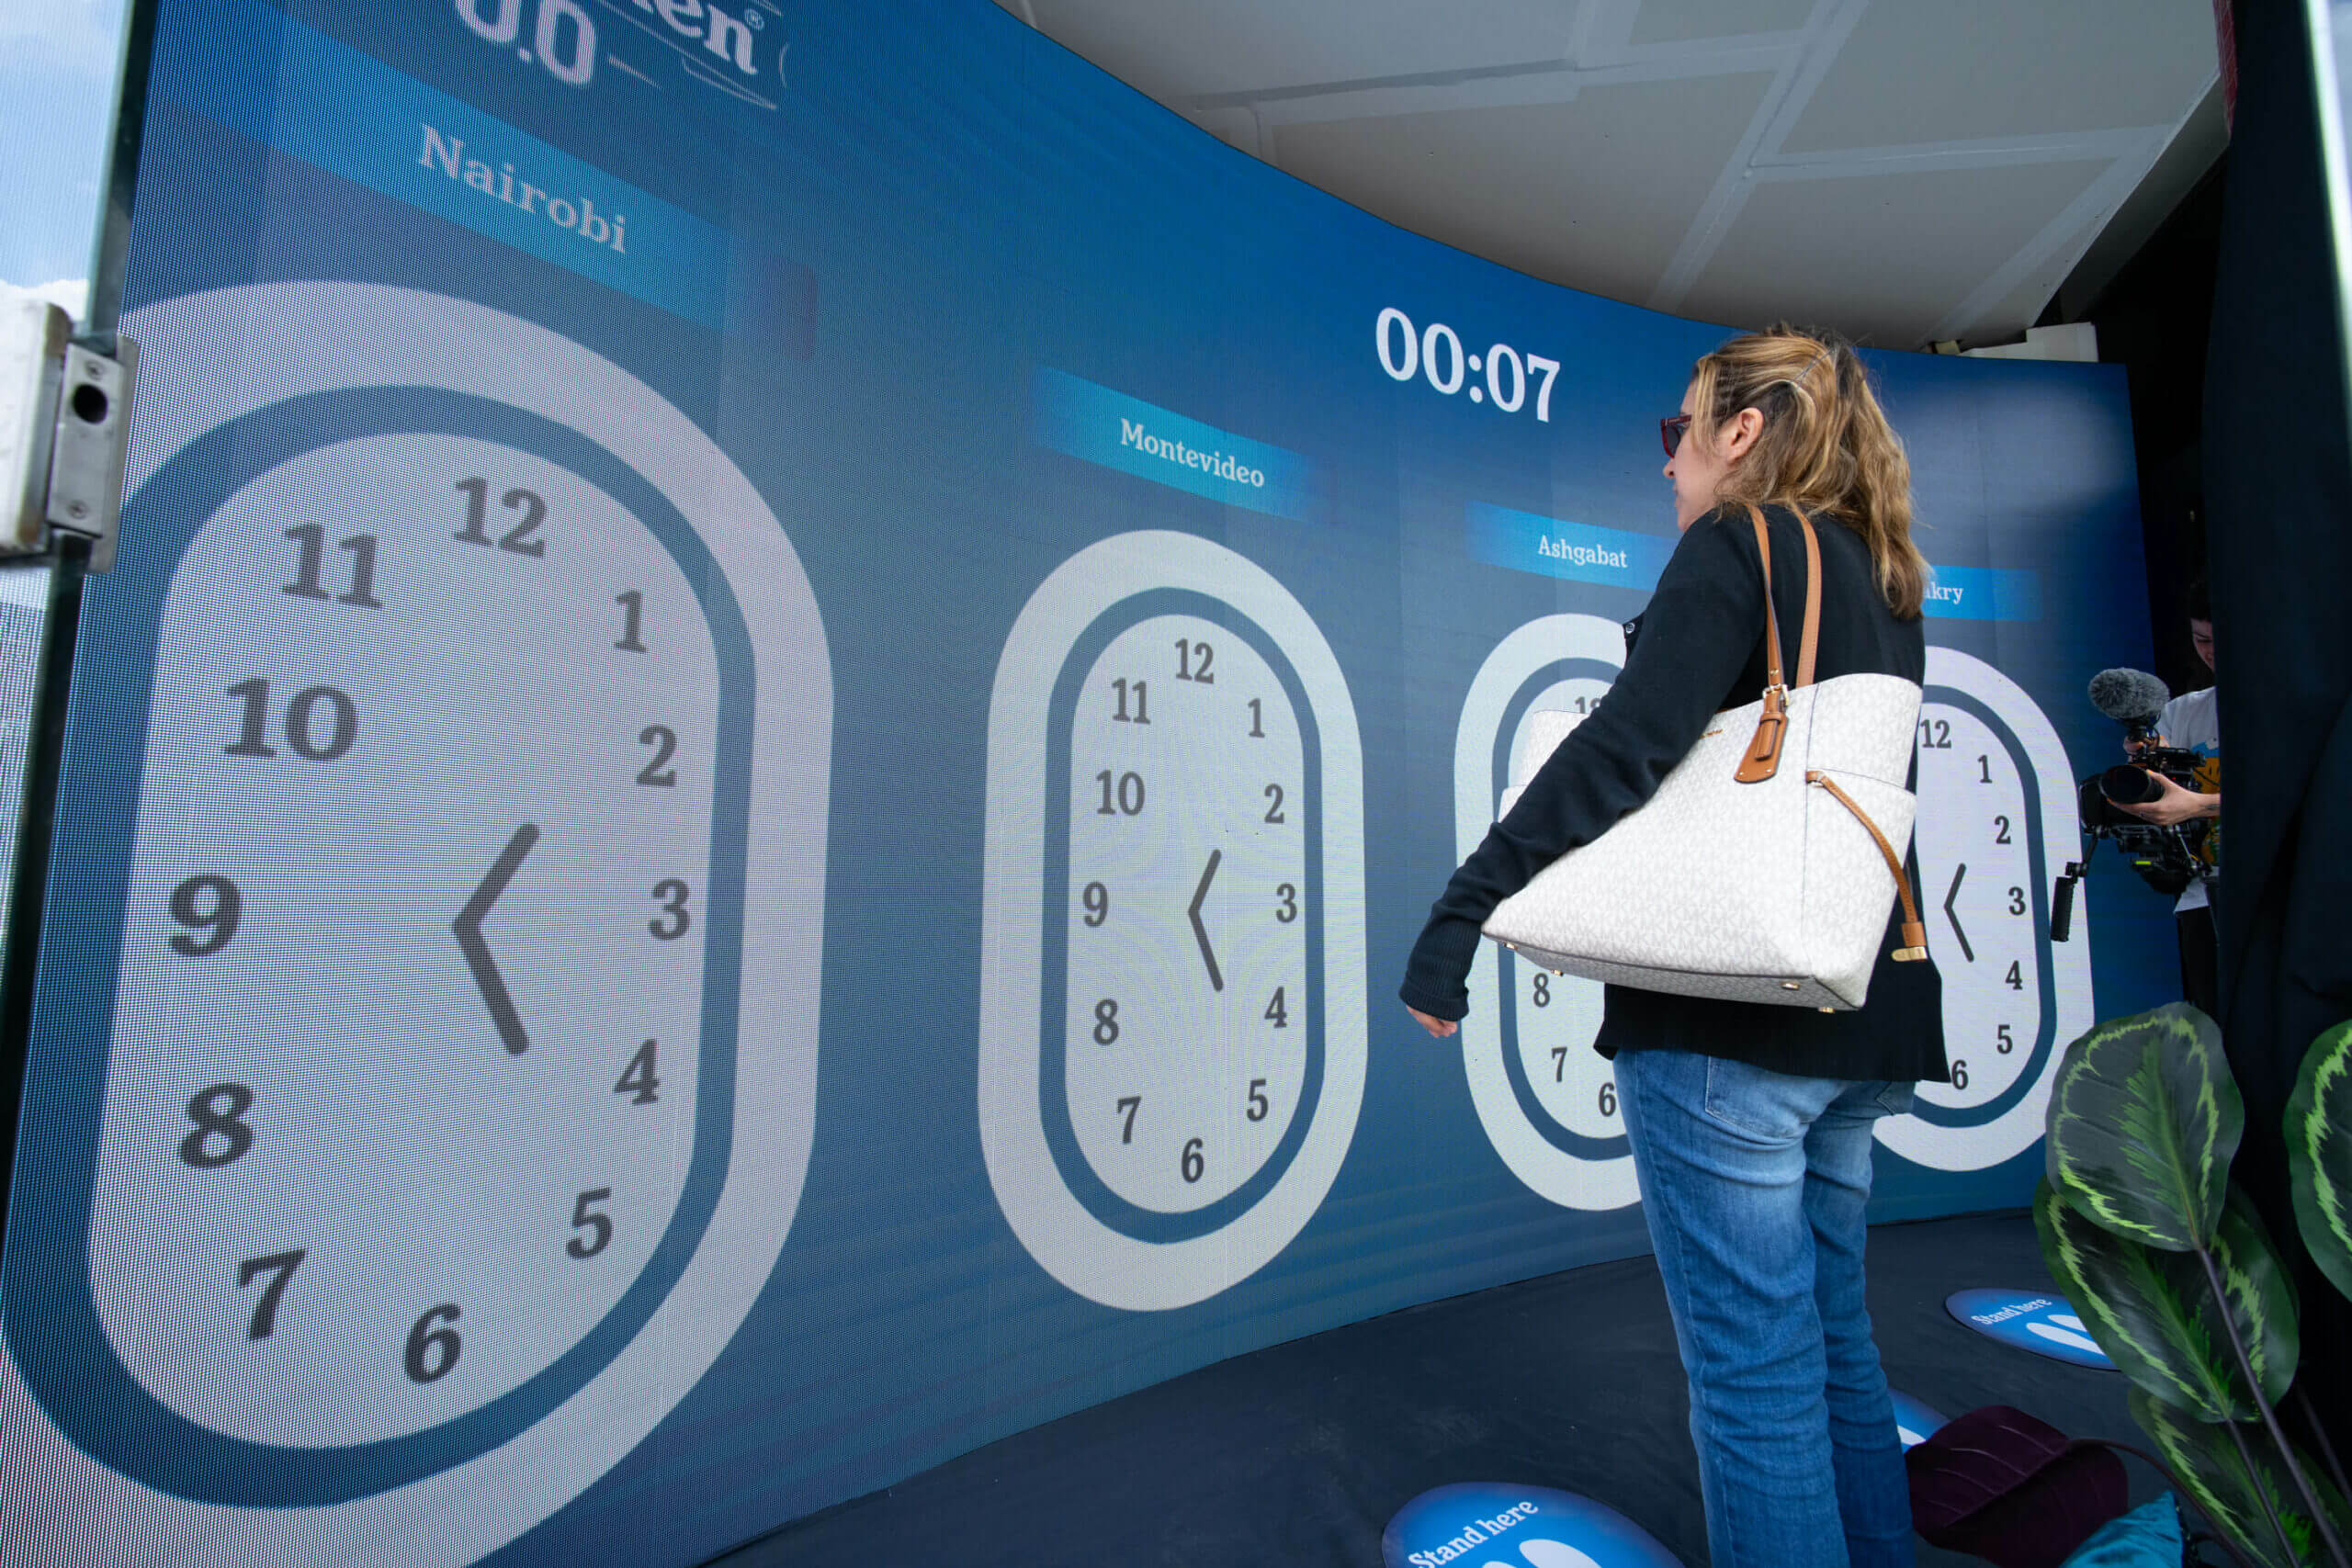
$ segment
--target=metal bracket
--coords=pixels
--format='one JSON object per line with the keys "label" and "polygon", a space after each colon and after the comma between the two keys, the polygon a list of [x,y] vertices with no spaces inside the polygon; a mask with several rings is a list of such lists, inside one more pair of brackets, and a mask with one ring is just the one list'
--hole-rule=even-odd
{"label": "metal bracket", "polygon": [[59,391],[46,514],[50,526],[90,540],[89,571],[109,571],[114,559],[126,464],[131,396],[136,375],[137,345],[129,338],[116,335],[114,358],[106,357],[77,343],[68,345]]}
{"label": "metal bracket", "polygon": [[62,310],[38,299],[14,299],[0,305],[0,556],[50,553],[61,533],[89,541],[88,570],[105,571],[112,566],[119,514],[137,350],[130,339],[114,336],[111,355],[69,337],[71,322]]}

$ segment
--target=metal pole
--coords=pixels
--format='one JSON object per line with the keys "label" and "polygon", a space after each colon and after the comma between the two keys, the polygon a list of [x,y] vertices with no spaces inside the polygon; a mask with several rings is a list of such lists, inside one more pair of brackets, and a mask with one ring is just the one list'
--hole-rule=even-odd
{"label": "metal pole", "polygon": [[[13,1187],[17,1135],[30,1048],[31,1011],[48,885],[72,677],[90,547],[85,541],[58,535],[31,702],[16,852],[0,936],[0,1247],[4,1244]],[[99,354],[115,354],[130,240],[130,226],[146,112],[150,69],[161,0],[129,0],[119,53],[105,190],[91,260],[89,299],[76,340]]]}

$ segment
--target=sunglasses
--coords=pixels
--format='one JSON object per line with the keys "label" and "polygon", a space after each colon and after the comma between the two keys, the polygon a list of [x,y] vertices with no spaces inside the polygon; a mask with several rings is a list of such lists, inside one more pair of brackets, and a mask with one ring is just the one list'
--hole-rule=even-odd
{"label": "sunglasses", "polygon": [[1693,416],[1679,413],[1663,418],[1659,422],[1662,441],[1666,454],[1671,458],[1676,455],[1682,438],[1691,425]]}

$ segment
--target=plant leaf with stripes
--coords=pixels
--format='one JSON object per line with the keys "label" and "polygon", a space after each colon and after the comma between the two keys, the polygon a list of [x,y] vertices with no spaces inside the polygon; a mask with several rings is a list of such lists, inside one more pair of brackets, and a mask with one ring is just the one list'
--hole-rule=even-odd
{"label": "plant leaf with stripes", "polygon": [[2294,1211],[2302,1240],[2317,1266],[2339,1292],[2352,1299],[2352,1021],[2322,1032],[2305,1056],[2287,1111],[2285,1126]]}
{"label": "plant leaf with stripes", "polygon": [[[2135,1386],[2127,1393],[2129,1411],[2199,1509],[2250,1561],[2268,1568],[2300,1568],[2324,1561],[2324,1544],[2261,1427],[2245,1425],[2235,1428],[2248,1453],[2242,1453],[2228,1426],[2194,1421]],[[2327,1509],[2341,1540],[2352,1524],[2352,1515],[2311,1455],[2298,1446],[2297,1460]],[[2259,1499],[2266,1492],[2293,1550],[2283,1550]]]}
{"label": "plant leaf with stripes", "polygon": [[2033,1212],[2046,1263],[2093,1337],[2120,1371],[2152,1395],[2201,1421],[2257,1418],[2254,1392],[2232,1348],[2228,1323],[2234,1323],[2264,1398],[2276,1404],[2292,1380],[2301,1345],[2293,1292],[2258,1221],[2233,1189],[2211,1249],[2222,1284],[2223,1303],[2218,1305],[2198,1257],[2148,1247],[2102,1229],[2060,1199],[2046,1179],[2038,1187]]}
{"label": "plant leaf with stripes", "polygon": [[2244,1103],[2225,1065],[2218,1029],[2203,1013],[2183,1002],[2098,1025],[2070,1045],[2056,1076],[2047,1119],[2047,1175],[2067,1203],[2102,1227],[2153,1247],[2181,1253],[2211,1239],[2221,1218],[2229,1166],[2244,1131]]}

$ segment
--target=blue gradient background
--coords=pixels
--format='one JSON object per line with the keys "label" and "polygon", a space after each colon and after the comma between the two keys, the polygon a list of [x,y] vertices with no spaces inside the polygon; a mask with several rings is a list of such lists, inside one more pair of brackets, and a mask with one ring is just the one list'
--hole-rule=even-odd
{"label": "blue gradient background", "polygon": [[[1476,558],[1466,521],[1475,503],[1671,541],[1656,419],[1675,407],[1691,361],[1727,332],[1566,291],[1405,233],[1219,144],[982,1],[791,6],[788,90],[772,111],[657,70],[569,86],[468,31],[447,0],[390,0],[359,10],[318,0],[165,0],[128,305],[255,280],[353,278],[453,294],[544,324],[626,367],[708,430],[782,518],[814,587],[831,642],[836,715],[816,1146],[796,1225],[766,1289],[721,1360],[626,1461],[491,1560],[513,1567],[606,1560],[627,1540],[646,1562],[685,1563],[1004,1434],[1219,1359],[1408,1304],[1645,1249],[1638,1213],[1571,1214],[1525,1190],[1486,1143],[1454,1051],[1429,1041],[1390,1000],[1405,953],[1454,861],[1452,757],[1462,697],[1494,644],[1531,618],[1567,610],[1629,618],[1646,590],[1521,571]],[[1328,1199],[1295,1243],[1255,1276],[1196,1306],[1137,1315],[1080,1300],[1035,1267],[996,1209],[974,1114],[983,804],[989,688],[1006,634],[1035,585],[1070,554],[1106,536],[1154,526],[1215,538],[1271,571],[1313,615],[1344,671],[1363,737],[1370,1066],[1356,1137]],[[1939,568],[2038,574],[2033,619],[1933,619],[1929,638],[1989,660],[2036,695],[2084,773],[2109,761],[2118,738],[2081,696],[2093,671],[2151,658],[2127,400],[2120,369],[1872,354],[1870,361],[1912,454],[1924,547]],[[285,28],[286,16],[404,75],[727,237],[724,255],[619,287],[385,192],[393,175],[317,164],[319,45]],[[1290,516],[1227,503],[1040,446],[1032,428],[1040,373],[1054,371],[1293,457],[1311,483]],[[1374,321],[1385,306],[1453,327],[1472,353],[1498,341],[1562,362],[1548,423],[1389,378],[1374,355]],[[2103,1016],[2164,1000],[2174,962],[2166,903],[2111,869],[2086,890]],[[1877,1213],[1889,1219],[2022,1203],[2039,1168],[2038,1148],[1994,1170],[1951,1177],[1883,1154]],[[99,663],[73,698],[74,736],[108,725],[117,694]],[[47,1201],[28,1171],[14,1201]]]}

